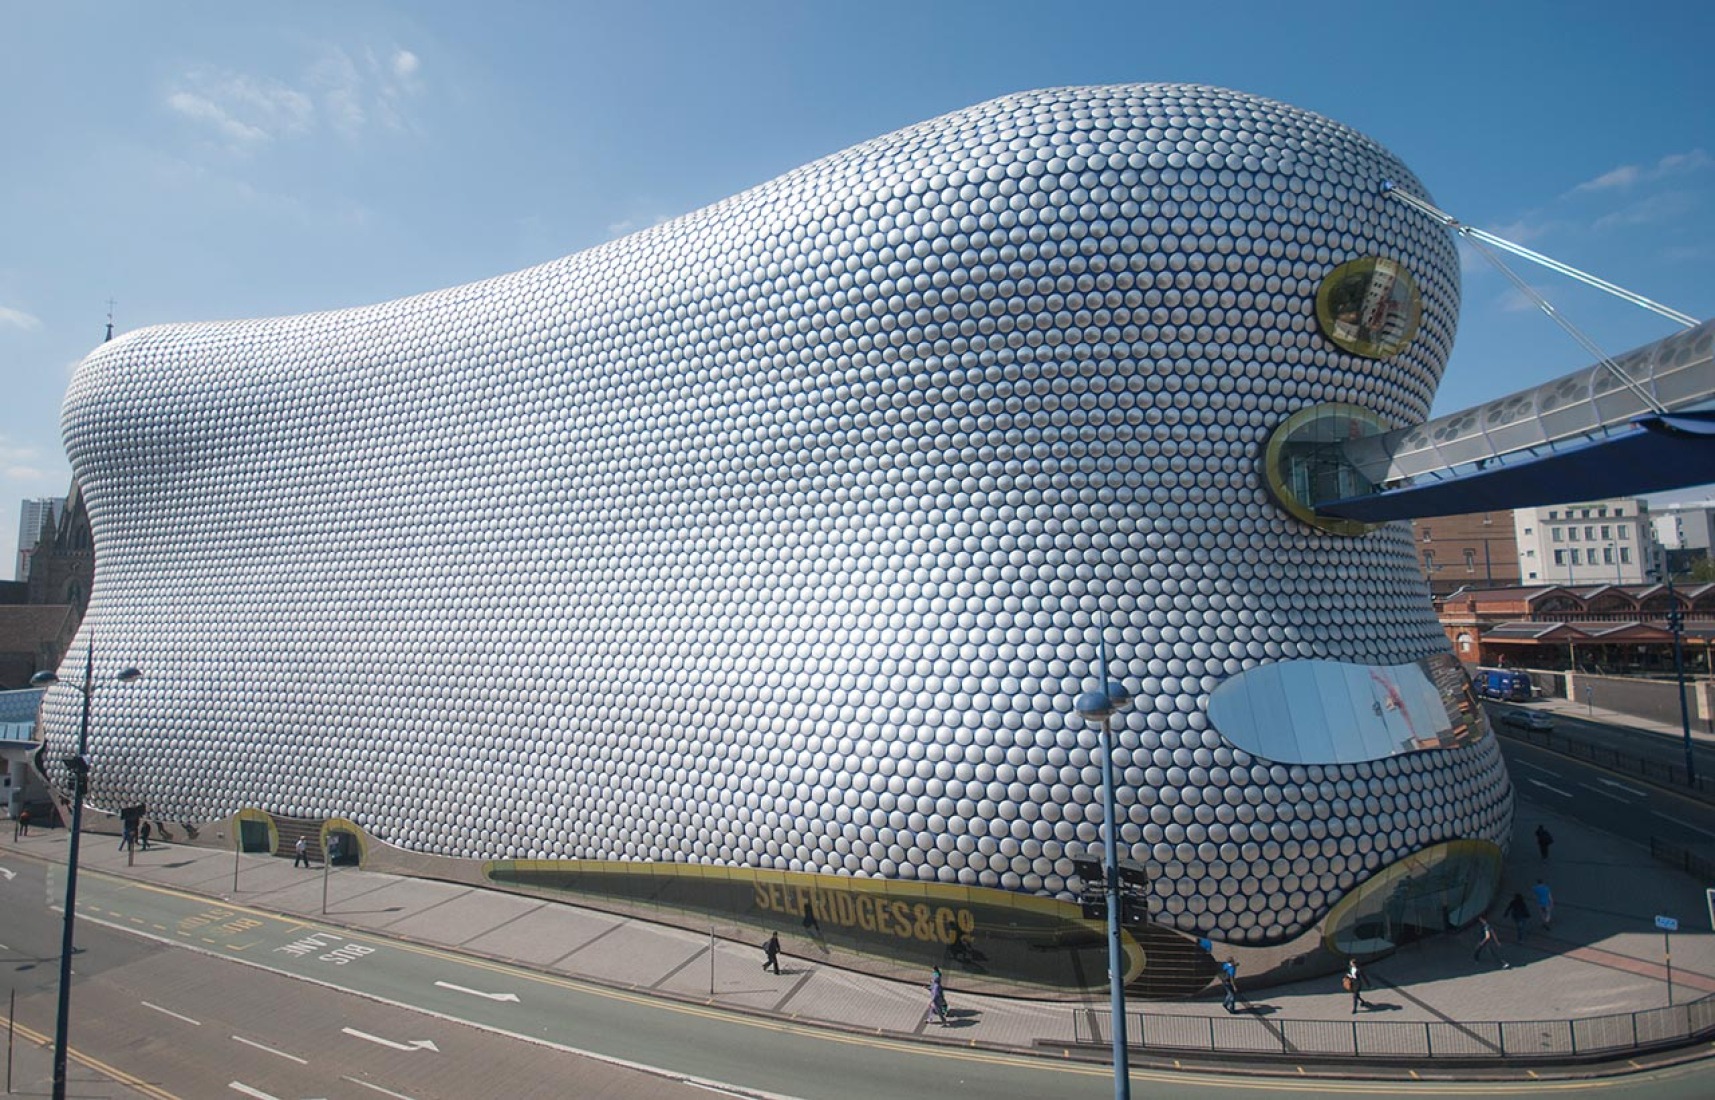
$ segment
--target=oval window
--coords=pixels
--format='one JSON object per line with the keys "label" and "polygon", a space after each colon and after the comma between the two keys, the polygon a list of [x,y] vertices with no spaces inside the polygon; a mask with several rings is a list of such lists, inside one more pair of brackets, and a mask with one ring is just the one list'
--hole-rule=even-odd
{"label": "oval window", "polygon": [[1408,347],[1418,331],[1422,309],[1418,289],[1408,271],[1396,261],[1366,256],[1340,265],[1326,277],[1318,291],[1316,305],[1318,321],[1325,334],[1343,349],[1368,358],[1388,358]]}
{"label": "oval window", "polygon": [[1352,536],[1362,535],[1380,525],[1319,515],[1315,510],[1316,504],[1367,494],[1376,487],[1347,457],[1343,448],[1347,441],[1387,431],[1389,427],[1376,413],[1356,405],[1326,404],[1300,410],[1284,420],[1269,436],[1263,458],[1264,481],[1271,495],[1290,515],[1329,533]]}

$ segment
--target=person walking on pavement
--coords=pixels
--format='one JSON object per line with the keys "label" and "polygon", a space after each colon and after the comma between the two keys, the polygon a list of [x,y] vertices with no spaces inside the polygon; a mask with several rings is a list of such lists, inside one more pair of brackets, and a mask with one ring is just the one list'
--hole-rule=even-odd
{"label": "person walking on pavement", "polygon": [[14,839],[15,841],[22,837],[27,837],[29,834],[29,828],[30,816],[27,809],[21,810],[16,818]]}
{"label": "person walking on pavement", "polygon": [[1355,958],[1350,958],[1343,979],[1343,988],[1352,994],[1352,1014],[1356,1014],[1360,1007],[1368,1008],[1372,1005],[1360,995],[1366,983],[1366,975]]}
{"label": "person walking on pavement", "polygon": [[310,865],[308,854],[307,838],[300,836],[294,846],[294,867],[302,866],[308,869]]}
{"label": "person walking on pavement", "polygon": [[1485,917],[1479,916],[1478,920],[1479,928],[1479,939],[1473,957],[1473,961],[1480,961],[1485,948],[1489,950],[1502,969],[1510,969],[1510,965],[1502,956],[1499,950],[1499,938],[1492,926]]}
{"label": "person walking on pavement", "polygon": [[938,1019],[942,1026],[949,1026],[949,1008],[946,1000],[942,972],[938,966],[933,971],[928,987],[930,997],[928,1013],[925,1022]]}
{"label": "person walking on pavement", "polygon": [[1227,960],[1220,965],[1219,978],[1224,991],[1223,1006],[1230,1015],[1237,1012],[1236,967],[1236,960],[1230,955]]}
{"label": "person walking on pavement", "polygon": [[1549,857],[1549,850],[1554,841],[1552,834],[1548,831],[1544,825],[1539,824],[1535,831],[1535,837],[1542,860],[1546,861]]}
{"label": "person walking on pavement", "polygon": [[1516,942],[1522,943],[1527,933],[1530,913],[1528,904],[1521,893],[1515,892],[1504,911],[1504,915],[1510,918],[1514,921],[1517,933]]}
{"label": "person walking on pavement", "polygon": [[139,825],[139,836],[141,843],[141,848],[145,851],[150,850],[151,826],[149,822],[145,820]]}
{"label": "person walking on pavement", "polygon": [[1551,931],[1552,924],[1554,901],[1550,887],[1542,878],[1538,878],[1537,882],[1532,888],[1541,916],[1543,928]]}
{"label": "person walking on pavement", "polygon": [[777,975],[781,973],[779,965],[780,941],[777,933],[771,933],[770,937],[763,946],[765,954],[765,960],[762,968],[766,971],[771,970]]}

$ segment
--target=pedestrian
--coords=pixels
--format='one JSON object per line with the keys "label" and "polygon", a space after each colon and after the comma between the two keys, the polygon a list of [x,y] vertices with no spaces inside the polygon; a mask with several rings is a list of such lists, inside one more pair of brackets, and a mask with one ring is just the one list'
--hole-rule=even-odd
{"label": "pedestrian", "polygon": [[1552,923],[1554,902],[1550,886],[1540,877],[1532,888],[1541,916],[1543,928],[1551,931]]}
{"label": "pedestrian", "polygon": [[779,965],[780,941],[777,933],[771,933],[770,937],[763,946],[765,954],[765,960],[762,968],[766,971],[771,970],[777,975],[781,973]]}
{"label": "pedestrian", "polygon": [[1224,991],[1223,1006],[1229,1014],[1236,1013],[1237,1007],[1236,972],[1237,967],[1235,959],[1230,955],[1227,960],[1221,964],[1219,972],[1220,981]]}
{"label": "pedestrian", "polygon": [[1517,932],[1517,942],[1522,943],[1528,930],[1529,914],[1528,904],[1521,893],[1515,892],[1504,911],[1504,915],[1510,918],[1514,921]]}
{"label": "pedestrian", "polygon": [[1368,1008],[1373,1006],[1360,995],[1366,983],[1366,975],[1355,958],[1350,958],[1342,982],[1343,988],[1352,994],[1352,1004],[1351,1013],[1355,1015],[1360,1007]]}
{"label": "pedestrian", "polygon": [[117,850],[122,852],[135,848],[135,835],[134,826],[127,822],[123,827],[121,839]]}
{"label": "pedestrian", "polygon": [[139,825],[139,837],[141,842],[141,846],[144,851],[150,850],[151,826],[149,822],[145,820]]}
{"label": "pedestrian", "polygon": [[939,967],[934,967],[928,987],[930,996],[928,1013],[925,1022],[938,1019],[942,1026],[949,1025],[949,1009],[946,999],[942,973]]}
{"label": "pedestrian", "polygon": [[1473,957],[1473,961],[1480,961],[1483,952],[1486,948],[1491,952],[1495,960],[1500,963],[1502,969],[1510,969],[1510,965],[1499,952],[1499,938],[1492,926],[1485,917],[1479,916],[1478,920],[1479,928],[1479,937]]}
{"label": "pedestrian", "polygon": [[308,851],[307,838],[300,836],[294,844],[294,867],[302,866],[308,869],[310,865]]}
{"label": "pedestrian", "polygon": [[26,838],[29,834],[30,815],[27,809],[20,810],[16,820],[14,840],[17,840],[21,836]]}
{"label": "pedestrian", "polygon": [[1548,831],[1544,825],[1539,824],[1535,831],[1535,837],[1542,860],[1546,861],[1549,857],[1549,850],[1554,841],[1552,834]]}
{"label": "pedestrian", "polygon": [[802,914],[802,924],[806,933],[813,937],[819,937],[821,933],[820,925],[811,901],[807,900],[803,903]]}

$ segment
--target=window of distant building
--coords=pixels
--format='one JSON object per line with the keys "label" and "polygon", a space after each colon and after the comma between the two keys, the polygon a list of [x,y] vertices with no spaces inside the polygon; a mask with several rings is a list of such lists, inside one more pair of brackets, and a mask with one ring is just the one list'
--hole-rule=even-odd
{"label": "window of distant building", "polygon": [[1586,541],[1595,541],[1596,538],[1594,525],[1589,525],[1584,528],[1584,536]]}
{"label": "window of distant building", "polygon": [[1534,571],[1530,571],[1528,574],[1528,579],[1533,580],[1538,579],[1538,574]]}
{"label": "window of distant building", "polygon": [[1434,552],[1429,550],[1425,550],[1422,555],[1423,565],[1426,572],[1433,571],[1435,567],[1434,560]]}
{"label": "window of distant building", "polygon": [[1526,550],[1525,555],[1528,558],[1536,558],[1536,552],[1534,548],[1530,548]]}
{"label": "window of distant building", "polygon": [[1475,573],[1475,550],[1466,548],[1463,553],[1467,573]]}
{"label": "window of distant building", "polygon": [[1551,528],[1552,541],[1557,543],[1563,541],[1563,529],[1559,527]]}
{"label": "window of distant building", "polygon": [[1612,529],[1610,525],[1603,525],[1601,528],[1601,537],[1604,541],[1612,538]]}
{"label": "window of distant building", "polygon": [[1559,518],[1558,512],[1554,510],[1550,510],[1548,514],[1548,519],[1552,521]]}
{"label": "window of distant building", "polygon": [[1473,644],[1470,634],[1466,632],[1461,632],[1457,638],[1458,649],[1463,653],[1468,653],[1471,649]]}
{"label": "window of distant building", "polygon": [[1614,514],[1616,518],[1623,517],[1625,513],[1624,512],[1623,508],[1615,508]]}
{"label": "window of distant building", "polygon": [[1598,517],[1606,517],[1608,513],[1608,509],[1605,506],[1598,509]]}
{"label": "window of distant building", "polygon": [[1629,525],[1619,525],[1617,529],[1619,539],[1624,541],[1629,539]]}
{"label": "window of distant building", "polygon": [[1622,564],[1631,564],[1631,553],[1629,547],[1622,546],[1620,549],[1620,560]]}
{"label": "window of distant building", "polygon": [[1430,527],[1423,527],[1421,530],[1421,540],[1425,542],[1433,541]]}
{"label": "window of distant building", "polygon": [[1565,564],[1565,550],[1556,550],[1554,553],[1554,561],[1556,565],[1560,565]]}
{"label": "window of distant building", "polygon": [[1611,545],[1603,548],[1603,564],[1614,564],[1614,549]]}
{"label": "window of distant building", "polygon": [[1572,565],[1577,565],[1582,564],[1581,559],[1581,551],[1575,548],[1570,551]]}

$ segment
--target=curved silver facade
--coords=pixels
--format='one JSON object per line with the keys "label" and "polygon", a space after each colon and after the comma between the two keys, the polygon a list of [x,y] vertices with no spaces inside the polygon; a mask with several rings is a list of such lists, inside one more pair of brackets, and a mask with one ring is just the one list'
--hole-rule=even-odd
{"label": "curved silver facade", "polygon": [[[1402,524],[1346,538],[1304,526],[1271,502],[1257,465],[1272,426],[1312,403],[1358,404],[1397,426],[1424,420],[1454,333],[1459,267],[1448,233],[1383,196],[1384,178],[1427,193],[1391,154],[1348,127],[1276,102],[1203,86],[1142,85],[1048,90],[1005,97],[869,141],[675,221],[521,273],[372,307],[278,319],[153,327],[102,346],[78,369],[64,408],[65,439],[97,539],[98,576],[83,638],[95,638],[97,675],[134,663],[148,678],[96,694],[94,800],[195,821],[253,806],[296,817],[346,816],[403,848],[455,857],[677,861],[939,882],[1068,896],[1071,861],[1099,841],[1098,737],[1071,708],[1092,677],[1101,627],[1139,702],[1116,717],[1123,845],[1154,869],[1154,920],[1232,943],[1277,943],[1306,931],[1352,886],[1407,854],[1453,837],[1505,842],[1512,793],[1491,735],[1355,763],[1277,763],[1240,749],[1210,724],[1209,695],[1246,669],[1295,659],[1392,668],[1448,652]],[[1363,360],[1321,335],[1314,308],[1319,281],[1338,263],[1366,254],[1402,261],[1423,293],[1422,327],[1400,355]],[[62,689],[43,708],[54,758],[76,737],[78,695]]]}

